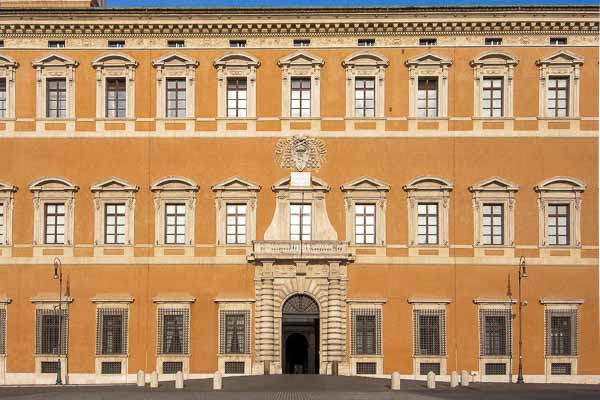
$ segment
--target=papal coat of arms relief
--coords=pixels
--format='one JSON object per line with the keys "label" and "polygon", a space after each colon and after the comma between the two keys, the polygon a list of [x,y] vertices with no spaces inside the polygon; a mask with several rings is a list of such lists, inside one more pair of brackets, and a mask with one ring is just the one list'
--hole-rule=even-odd
{"label": "papal coat of arms relief", "polygon": [[277,161],[282,168],[295,170],[301,172],[308,169],[319,170],[322,164],[325,162],[327,150],[324,142],[317,138],[299,135],[288,138],[283,138],[278,141],[275,150],[275,157]]}

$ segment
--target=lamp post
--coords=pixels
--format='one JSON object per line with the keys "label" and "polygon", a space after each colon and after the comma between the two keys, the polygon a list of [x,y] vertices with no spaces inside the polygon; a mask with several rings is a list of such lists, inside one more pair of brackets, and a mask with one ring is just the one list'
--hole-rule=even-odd
{"label": "lamp post", "polygon": [[62,264],[59,258],[57,257],[53,260],[54,268],[54,272],[53,279],[59,281],[59,298],[58,329],[58,365],[57,370],[56,385],[62,385],[61,370],[62,343],[62,334],[61,330],[62,326],[62,275]]}
{"label": "lamp post", "polygon": [[519,316],[519,356],[518,375],[516,383],[519,384],[524,384],[523,375],[523,365],[522,342],[522,309],[523,305],[521,288],[522,286],[522,279],[527,278],[527,274],[525,262],[525,257],[521,256],[519,261],[518,280],[518,292],[519,302],[518,306]]}

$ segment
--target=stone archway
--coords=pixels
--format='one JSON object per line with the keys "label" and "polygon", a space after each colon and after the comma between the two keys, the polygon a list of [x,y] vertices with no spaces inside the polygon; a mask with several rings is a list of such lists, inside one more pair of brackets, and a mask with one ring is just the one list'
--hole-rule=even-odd
{"label": "stone archway", "polygon": [[283,305],[282,310],[282,357],[281,365],[284,373],[291,374],[319,374],[320,320],[319,306],[316,301],[306,294],[297,294],[288,298]]}

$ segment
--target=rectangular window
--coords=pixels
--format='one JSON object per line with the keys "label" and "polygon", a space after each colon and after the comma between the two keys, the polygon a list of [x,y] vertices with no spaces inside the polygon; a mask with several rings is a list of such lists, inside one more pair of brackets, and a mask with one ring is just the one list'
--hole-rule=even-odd
{"label": "rectangular window", "polygon": [[480,321],[480,356],[508,356],[512,354],[511,338],[512,332],[512,314],[510,309],[480,309],[479,315]]}
{"label": "rectangular window", "polygon": [[66,116],[66,78],[53,78],[46,80],[46,116],[49,118],[65,118]]}
{"label": "rectangular window", "polygon": [[425,309],[421,310],[414,310],[414,337],[414,349],[415,355],[442,356],[446,354],[445,343],[445,310],[433,309]]}
{"label": "rectangular window", "polygon": [[483,241],[484,245],[504,245],[504,204],[483,204]]}
{"label": "rectangular window", "polygon": [[51,40],[53,41],[48,41],[48,48],[65,48],[65,41],[63,40]]}
{"label": "rectangular window", "polygon": [[7,330],[6,319],[6,309],[2,308],[0,308],[0,355],[5,355],[6,353],[6,334]]}
{"label": "rectangular window", "polygon": [[503,117],[503,77],[484,77],[482,83],[482,116],[487,117]]}
{"label": "rectangular window", "polygon": [[101,365],[101,374],[121,374],[122,370],[122,363],[119,361],[113,361],[109,362],[102,362]]}
{"label": "rectangular window", "polygon": [[109,40],[108,43],[108,47],[111,48],[124,48],[125,46],[125,40]]}
{"label": "rectangular window", "polygon": [[105,217],[104,234],[105,244],[125,244],[125,230],[126,224],[125,215],[126,205],[123,203],[117,203],[115,204],[105,204]]}
{"label": "rectangular window", "polygon": [[550,44],[553,45],[567,45],[567,38],[565,37],[553,37],[551,38],[550,39]]}
{"label": "rectangular window", "polygon": [[367,308],[353,308],[351,311],[351,324],[352,328],[351,337],[351,350],[353,355],[377,355],[381,354],[381,309]]}
{"label": "rectangular window", "polygon": [[488,46],[498,46],[502,45],[503,41],[502,38],[485,38],[485,45]]}
{"label": "rectangular window", "polygon": [[127,338],[128,316],[128,310],[125,308],[112,308],[106,307],[97,309],[97,331],[96,354],[101,355],[127,354]]}
{"label": "rectangular window", "polygon": [[45,206],[45,244],[64,244],[65,234],[65,207],[64,203],[47,203]]}
{"label": "rectangular window", "polygon": [[311,42],[309,39],[295,39],[293,42],[293,46],[296,47],[309,47]]}
{"label": "rectangular window", "polygon": [[126,118],[126,78],[106,78],[106,118]]}
{"label": "rectangular window", "polygon": [[5,43],[4,40],[0,40],[0,48],[1,48],[5,47]]}
{"label": "rectangular window", "polygon": [[371,47],[375,46],[375,39],[369,38],[367,39],[358,39],[357,43],[359,47]]}
{"label": "rectangular window", "polygon": [[165,204],[165,244],[185,244],[186,238],[186,206],[182,202],[177,204]]}
{"label": "rectangular window", "polygon": [[420,77],[418,80],[417,117],[438,117],[438,79],[435,77]]}
{"label": "rectangular window", "polygon": [[177,308],[158,308],[158,325],[157,329],[158,337],[157,349],[159,354],[189,354],[189,309]]}
{"label": "rectangular window", "polygon": [[376,226],[375,204],[355,204],[355,236],[356,244],[375,244],[376,240],[376,236],[375,232]]}
{"label": "rectangular window", "polygon": [[547,107],[547,112],[549,117],[567,117],[569,114],[569,77],[560,77],[552,76],[548,78]]}
{"label": "rectangular window", "polygon": [[167,47],[174,48],[184,48],[185,46],[185,41],[183,40],[168,40],[167,43]]}
{"label": "rectangular window", "polygon": [[246,354],[250,352],[250,315],[249,311],[237,310],[225,310],[220,312],[220,354]]}
{"label": "rectangular window", "polygon": [[291,78],[291,117],[311,117],[311,78]]}
{"label": "rectangular window", "polygon": [[312,234],[312,204],[290,204],[290,240],[311,240]]}
{"label": "rectangular window", "polygon": [[5,210],[4,203],[0,203],[0,245],[6,244],[5,243],[4,233],[5,221]]}
{"label": "rectangular window", "polygon": [[68,333],[67,334],[68,324],[67,326],[68,315],[65,310],[61,311],[56,309],[38,309],[36,312],[36,354],[59,354],[59,341],[60,343],[60,354],[66,354]]}
{"label": "rectangular window", "polygon": [[247,113],[247,82],[246,78],[227,78],[227,117],[246,117]]}
{"label": "rectangular window", "polygon": [[367,118],[375,116],[375,77],[364,77],[355,79],[355,117],[365,117]]}
{"label": "rectangular window", "polygon": [[186,78],[170,78],[166,80],[166,116],[170,118],[175,118],[186,117]]}
{"label": "rectangular window", "polygon": [[5,118],[7,114],[7,91],[6,78],[0,78],[0,118]]}
{"label": "rectangular window", "polygon": [[418,228],[418,244],[430,245],[431,244],[438,244],[438,203],[419,203],[418,206],[417,224]]}
{"label": "rectangular window", "polygon": [[419,45],[422,46],[436,46],[437,44],[437,39],[435,38],[423,38],[419,39]]}
{"label": "rectangular window", "polygon": [[546,310],[546,335],[546,346],[547,344],[546,354],[556,356],[577,356],[577,310]]}
{"label": "rectangular window", "polygon": [[229,41],[231,49],[232,48],[243,48],[247,47],[247,41],[245,40],[231,40]]}
{"label": "rectangular window", "polygon": [[548,244],[552,246],[555,245],[570,245],[570,231],[569,227],[570,223],[570,210],[568,204],[548,204],[548,217],[547,228]]}
{"label": "rectangular window", "polygon": [[246,223],[247,204],[227,204],[226,209],[226,233],[227,237],[226,244],[246,244]]}

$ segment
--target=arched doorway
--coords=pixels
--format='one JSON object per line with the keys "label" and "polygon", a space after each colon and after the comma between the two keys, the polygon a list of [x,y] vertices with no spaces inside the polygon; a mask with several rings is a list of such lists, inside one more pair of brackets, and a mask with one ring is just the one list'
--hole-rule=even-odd
{"label": "arched doorway", "polygon": [[283,347],[282,356],[282,362],[283,372],[287,374],[319,374],[319,307],[315,300],[307,295],[299,294],[291,297],[284,303],[282,311],[282,343]]}

